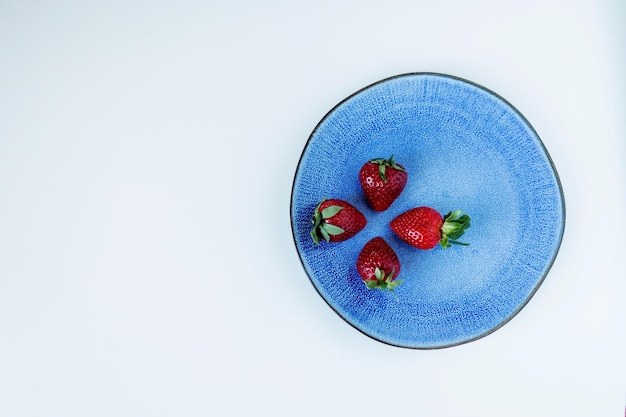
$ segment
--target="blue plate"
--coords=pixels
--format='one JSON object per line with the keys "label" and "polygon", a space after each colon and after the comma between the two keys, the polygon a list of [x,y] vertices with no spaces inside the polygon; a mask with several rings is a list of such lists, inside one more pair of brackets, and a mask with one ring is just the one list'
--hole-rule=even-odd
{"label": "blue plate", "polygon": [[[422,349],[448,347],[475,340],[489,334],[506,323],[520,311],[538,289],[556,257],[564,231],[565,211],[562,189],[553,163],[534,129],[514,107],[493,92],[468,81],[447,75],[428,73],[413,73],[391,77],[364,88],[338,104],[317,125],[306,144],[297,168],[291,196],[291,222],[296,247],[305,270],[315,288],[332,309],[356,329],[379,341],[396,346]],[[409,246],[396,237],[389,227],[390,220],[406,210],[417,206],[431,206],[443,214],[459,209],[471,216],[471,225],[461,240],[471,245],[423,251]],[[408,170],[409,178],[405,190],[387,211],[380,213],[370,209],[362,193],[358,179],[359,169],[368,159],[392,156]],[[311,218],[317,203],[326,197],[346,200],[363,212],[368,222],[365,228],[352,239],[339,243],[322,243],[316,247],[310,238]],[[366,289],[356,270],[355,262],[364,244],[375,236],[382,236],[398,254],[402,267],[399,279],[405,281],[392,292]]]}

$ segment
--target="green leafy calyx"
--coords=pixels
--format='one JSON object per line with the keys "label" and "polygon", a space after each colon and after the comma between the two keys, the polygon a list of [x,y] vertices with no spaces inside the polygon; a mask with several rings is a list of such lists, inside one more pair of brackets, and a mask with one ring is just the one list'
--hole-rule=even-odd
{"label": "green leafy calyx", "polygon": [[463,214],[461,210],[456,210],[445,215],[443,219],[443,224],[441,228],[441,235],[440,244],[444,249],[448,248],[451,244],[467,246],[470,244],[466,243],[460,242],[457,239],[461,237],[470,226],[470,218],[467,214]]}
{"label": "green leafy calyx", "polygon": [[331,205],[320,211],[319,208],[325,199],[316,206],[312,220],[313,226],[310,232],[310,235],[315,245],[319,245],[320,241],[320,235],[326,242],[330,241],[331,236],[344,233],[344,229],[335,225],[323,221],[333,217],[343,209],[343,207],[335,205]]}
{"label": "green leafy calyx", "polygon": [[377,164],[380,177],[385,182],[387,182],[386,172],[386,168],[391,167],[399,171],[405,172],[407,171],[393,160],[393,155],[388,159],[380,158],[376,158],[369,161],[370,163]]}
{"label": "green leafy calyx", "polygon": [[382,290],[386,290],[391,291],[395,288],[402,283],[402,280],[393,280],[395,270],[392,270],[389,274],[385,274],[385,271],[377,267],[375,269],[375,276],[376,280],[370,280],[366,282],[367,288],[372,289],[378,288]]}

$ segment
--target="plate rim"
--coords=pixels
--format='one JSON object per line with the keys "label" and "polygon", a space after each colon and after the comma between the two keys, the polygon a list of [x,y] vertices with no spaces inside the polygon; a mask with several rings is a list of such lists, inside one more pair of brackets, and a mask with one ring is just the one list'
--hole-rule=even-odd
{"label": "plate rim", "polygon": [[[530,122],[518,109],[502,96],[490,89],[482,85],[459,76],[438,72],[419,71],[401,73],[380,79],[365,86],[348,95],[329,109],[317,123],[309,135],[300,154],[293,177],[290,196],[289,215],[293,242],[302,267],[310,283],[323,301],[330,307],[332,311],[353,328],[369,338],[389,346],[413,350],[438,350],[462,345],[476,341],[492,334],[510,322],[530,301],[534,297],[552,268],[560,250],[565,233],[566,217],[566,202],[562,183],[558,172],[551,156],[538,133]],[[293,213],[296,182],[303,160],[304,155],[317,131],[327,118],[346,102],[368,90],[376,86],[396,79],[408,77],[428,77],[428,76],[447,79],[463,83],[483,91],[497,99],[507,106],[520,118],[523,123],[534,135],[553,172],[559,193],[562,221],[555,250],[543,274],[539,279],[528,296],[507,316],[495,326],[487,331],[478,335],[461,341],[433,346],[409,346],[391,342],[375,336],[358,327],[341,314],[321,293],[315,284],[307,269],[298,246]]]}

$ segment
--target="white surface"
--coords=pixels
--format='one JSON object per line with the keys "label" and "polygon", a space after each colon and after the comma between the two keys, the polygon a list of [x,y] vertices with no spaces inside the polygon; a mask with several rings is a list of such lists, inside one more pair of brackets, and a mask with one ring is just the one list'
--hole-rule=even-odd
{"label": "white surface", "polygon": [[[279,2],[154,2],[2,1],[0,11],[0,416],[372,416],[376,415],[586,417],[623,417],[626,375],[624,252],[626,96],[626,6],[620,1],[533,1],[509,4],[493,1]],[[335,103],[367,84],[397,73],[431,70],[461,76],[494,90],[516,106],[534,125],[557,166],[566,195],[567,223],[561,253],[539,292],[514,320],[492,335],[464,346],[434,351],[413,351],[386,346],[358,333],[332,312],[312,287],[301,266],[292,241],[289,217],[291,183],[301,150],[314,126]]]}

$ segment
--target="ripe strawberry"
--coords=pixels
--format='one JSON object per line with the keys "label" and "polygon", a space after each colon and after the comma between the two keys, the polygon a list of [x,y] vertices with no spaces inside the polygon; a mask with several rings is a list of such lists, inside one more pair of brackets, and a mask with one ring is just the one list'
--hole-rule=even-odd
{"label": "ripe strawberry", "polygon": [[392,155],[389,159],[379,158],[373,159],[363,165],[359,173],[359,180],[363,191],[368,202],[375,211],[381,212],[387,209],[397,198],[402,192],[407,182],[408,175],[404,167],[395,162]]}
{"label": "ripe strawberry", "polygon": [[359,255],[357,259],[357,271],[366,285],[370,289],[379,288],[383,290],[392,290],[400,284],[403,280],[395,280],[400,272],[401,267],[399,259],[394,251],[382,237],[375,237],[366,243]]}
{"label": "ripe strawberry", "polygon": [[312,219],[313,227],[310,232],[311,237],[316,245],[320,243],[320,237],[329,242],[339,242],[344,241],[354,236],[366,226],[366,219],[360,211],[346,201],[335,199],[325,199],[320,202],[316,208]]}
{"label": "ripe strawberry", "polygon": [[465,229],[470,228],[470,217],[459,210],[449,213],[443,217],[435,210],[429,207],[418,207],[409,210],[399,215],[391,221],[390,226],[394,233],[407,243],[412,246],[422,249],[430,249],[435,247],[439,242],[445,250],[451,244],[468,245],[456,240],[464,234]]}

